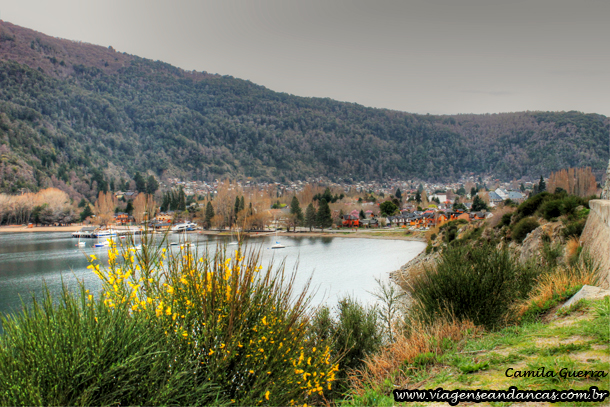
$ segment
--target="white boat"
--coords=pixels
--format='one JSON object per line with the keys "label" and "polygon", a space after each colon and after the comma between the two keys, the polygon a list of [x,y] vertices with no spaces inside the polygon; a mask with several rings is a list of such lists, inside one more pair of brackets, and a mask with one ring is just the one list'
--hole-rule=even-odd
{"label": "white boat", "polygon": [[98,232],[96,235],[98,238],[103,237],[117,236],[116,235],[116,231],[112,229],[106,229]]}
{"label": "white boat", "polygon": [[170,231],[179,233],[179,232],[196,230],[195,229],[197,228],[197,224],[195,223],[189,222],[187,222],[183,223],[177,224],[171,227]]}
{"label": "white boat", "polygon": [[83,241],[81,241],[80,236],[79,236],[77,244],[74,246],[79,247],[85,247],[86,245],[87,244]]}
{"label": "white boat", "polygon": [[[279,241],[276,241],[274,245],[271,246],[271,249],[280,249],[285,248],[284,244],[283,246]],[[277,236],[278,232],[276,227],[275,237],[276,237],[277,240]]]}
{"label": "white boat", "polygon": [[275,244],[271,246],[271,249],[279,249],[284,248],[286,247],[279,242],[277,240]]}
{"label": "white boat", "polygon": [[94,244],[94,247],[99,248],[104,247],[108,247],[110,244],[108,240],[105,240],[105,241]]}

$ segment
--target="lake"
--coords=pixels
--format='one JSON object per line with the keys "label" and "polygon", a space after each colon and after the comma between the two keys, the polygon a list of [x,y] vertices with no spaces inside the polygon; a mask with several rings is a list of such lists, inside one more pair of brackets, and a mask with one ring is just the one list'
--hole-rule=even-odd
{"label": "lake", "polygon": [[[376,300],[371,293],[377,286],[376,277],[387,281],[390,272],[399,268],[425,249],[425,243],[414,241],[388,240],[359,238],[266,236],[248,239],[248,246],[261,248],[263,265],[268,265],[271,260],[276,264],[285,259],[287,271],[292,271],[298,262],[298,268],[295,280],[297,287],[302,287],[312,275],[312,287],[317,290],[312,303],[317,304],[324,302],[332,306],[342,297],[350,295],[363,302],[372,303]],[[43,233],[0,233],[0,314],[20,309],[23,300],[26,304],[31,302],[32,294],[40,297],[44,282],[55,297],[59,294],[63,283],[74,290],[79,279],[93,292],[98,292],[101,287],[100,280],[87,268],[88,262],[85,254],[94,254],[101,260],[107,260],[107,249],[92,247],[96,240],[86,238],[86,248],[75,248],[76,240],[66,232]],[[211,251],[229,238],[192,234],[188,237],[202,247],[208,245]],[[268,248],[278,239],[287,248],[274,250]],[[172,235],[171,240],[178,241],[178,235]]]}

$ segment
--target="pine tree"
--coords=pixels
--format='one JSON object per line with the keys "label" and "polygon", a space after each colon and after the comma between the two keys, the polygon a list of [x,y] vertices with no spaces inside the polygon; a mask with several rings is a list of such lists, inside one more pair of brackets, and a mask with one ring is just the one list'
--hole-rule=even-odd
{"label": "pine tree", "polygon": [[212,219],[215,215],[213,207],[210,201],[208,201],[206,206],[205,213],[205,217],[204,224],[205,222],[205,227],[209,229],[211,226],[211,221]]}
{"label": "pine tree", "polygon": [[472,211],[477,212],[477,211],[486,210],[488,209],[487,206],[483,200],[477,194],[474,199],[472,205]]}
{"label": "pine tree", "polygon": [[238,214],[240,210],[240,201],[239,197],[236,196],[234,206],[234,211],[233,215],[234,219],[236,219]]}
{"label": "pine tree", "polygon": [[542,192],[546,190],[546,184],[541,174],[540,181],[538,187],[538,192]]}
{"label": "pine tree", "polygon": [[298,224],[301,224],[303,221],[303,214],[298,200],[296,196],[293,196],[290,206],[290,214],[295,215],[297,220]]}
{"label": "pine tree", "polygon": [[84,208],[82,212],[80,214],[80,221],[82,222],[86,220],[89,217],[93,215],[93,213],[89,205],[87,204]]}
{"label": "pine tree", "polygon": [[180,189],[178,199],[178,207],[177,209],[182,211],[186,210],[186,197],[183,189],[181,187]]}
{"label": "pine tree", "polygon": [[242,211],[245,209],[245,200],[243,195],[242,194],[240,201],[239,211],[241,212]]}
{"label": "pine tree", "polygon": [[317,212],[316,221],[317,225],[322,229],[328,228],[332,226],[332,219],[331,212],[326,199],[322,198],[320,201],[319,207]]}
{"label": "pine tree", "polygon": [[136,184],[136,190],[139,192],[146,192],[146,182],[142,176],[139,172],[136,172],[135,176],[134,174],[134,180]]}
{"label": "pine tree", "polygon": [[402,198],[402,193],[400,189],[401,188],[397,188],[395,195],[397,199],[398,198],[400,201]]}
{"label": "pine tree", "polygon": [[419,190],[418,190],[415,196],[415,200],[419,203],[421,203],[421,194]]}
{"label": "pine tree", "polygon": [[158,190],[159,186],[159,184],[153,175],[150,175],[147,180],[146,185],[146,192],[151,195],[154,195],[157,190]]}
{"label": "pine tree", "polygon": [[305,216],[305,226],[310,228],[310,232],[316,223],[316,220],[317,216],[316,211],[312,203],[310,203],[306,209]]}
{"label": "pine tree", "polygon": [[359,213],[359,218],[361,219],[365,219],[365,214],[362,208]]}

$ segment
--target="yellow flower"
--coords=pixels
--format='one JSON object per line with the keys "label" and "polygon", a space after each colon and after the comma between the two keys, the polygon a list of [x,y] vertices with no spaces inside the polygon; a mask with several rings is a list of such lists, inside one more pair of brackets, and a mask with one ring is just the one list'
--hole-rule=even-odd
{"label": "yellow flower", "polygon": [[265,394],[265,399],[268,400],[269,400],[269,397],[270,393],[268,390]]}
{"label": "yellow flower", "polygon": [[93,254],[91,255],[90,256],[91,260],[96,260],[97,259],[95,255]]}

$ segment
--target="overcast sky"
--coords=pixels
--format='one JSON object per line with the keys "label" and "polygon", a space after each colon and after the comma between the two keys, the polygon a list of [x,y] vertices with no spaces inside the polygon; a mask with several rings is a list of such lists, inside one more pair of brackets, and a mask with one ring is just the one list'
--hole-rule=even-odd
{"label": "overcast sky", "polygon": [[304,96],[326,97],[365,105],[419,113],[445,114],[462,113],[487,113],[532,110],[573,110],[610,115],[610,0],[445,0],[347,1],[311,0],[291,1],[111,0],[0,0],[0,19],[54,36],[113,47],[119,51],[166,62],[185,69],[217,73],[250,80],[273,90]]}

